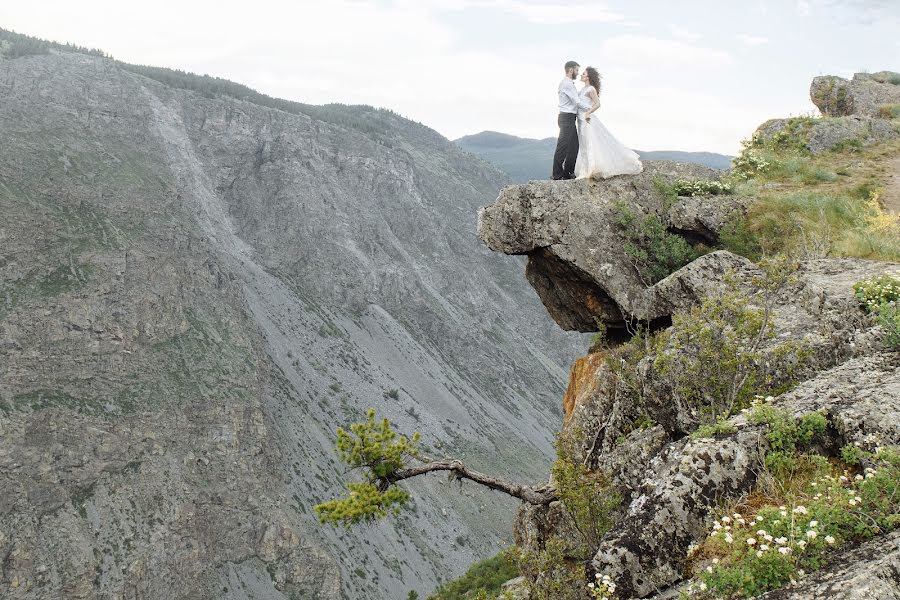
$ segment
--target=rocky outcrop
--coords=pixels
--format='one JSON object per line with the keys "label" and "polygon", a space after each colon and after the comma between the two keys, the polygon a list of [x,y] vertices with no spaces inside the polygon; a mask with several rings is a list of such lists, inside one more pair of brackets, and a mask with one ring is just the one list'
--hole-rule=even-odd
{"label": "rocky outcrop", "polygon": [[900,126],[882,118],[858,115],[824,119],[773,119],[766,122],[758,128],[756,133],[761,141],[778,141],[780,135],[786,140],[800,143],[805,149],[814,154],[841,148],[849,144],[864,147],[890,140],[900,138]]}
{"label": "rocky outcrop", "polygon": [[[815,410],[825,413],[831,425],[828,436],[818,441],[823,451],[834,453],[844,444],[858,443],[867,448],[900,442],[900,354],[886,350],[881,329],[861,311],[851,289],[855,282],[882,274],[900,275],[899,264],[852,259],[823,259],[800,263],[792,277],[765,299],[758,287],[763,271],[745,259],[723,251],[704,255],[657,283],[649,286],[632,272],[615,220],[624,197],[630,210],[655,214],[679,235],[711,235],[728,221],[715,215],[714,199],[682,198],[668,208],[641,176],[597,182],[544,182],[504,189],[496,203],[481,212],[479,234],[493,249],[529,255],[529,279],[556,321],[574,328],[596,318],[609,322],[634,317],[651,320],[686,311],[704,298],[720,293],[726,277],[752,303],[769,305],[773,326],[771,339],[759,348],[771,381],[797,379],[800,385],[775,399],[775,404],[798,416]],[[762,428],[739,416],[731,418],[736,432],[705,439],[686,438],[699,424],[697,411],[676,401],[672,374],[656,371],[654,348],[637,364],[640,406],[604,352],[593,353],[574,364],[565,398],[566,430],[582,434],[581,460],[608,475],[625,502],[618,521],[593,550],[592,570],[612,577],[622,597],[648,597],[682,581],[688,561],[688,548],[706,536],[713,511],[726,498],[736,498],[754,489],[767,442]],[[526,548],[538,549],[551,535],[569,541],[564,550],[569,561],[579,561],[585,554],[572,520],[560,502],[541,507],[523,506],[516,521],[516,540]],[[787,342],[805,348],[803,363],[778,352]],[[743,210],[739,201],[724,211]]]}
{"label": "rocky outcrop", "polygon": [[840,117],[852,115],[875,117],[881,116],[881,107],[886,105],[900,104],[900,73],[884,71],[876,73],[856,73],[851,80],[835,76],[820,76],[813,79],[810,89],[810,98],[825,117]]}
{"label": "rocky outcrop", "polygon": [[491,249],[508,254],[528,255],[527,277],[553,318],[565,330],[596,331],[598,319],[613,328],[622,328],[631,320],[651,321],[668,317],[678,308],[688,306],[718,283],[726,271],[739,271],[750,266],[744,259],[727,253],[714,253],[700,259],[652,286],[642,274],[630,249],[631,227],[622,225],[620,218],[625,212],[640,219],[652,216],[672,230],[696,239],[714,240],[730,217],[746,208],[746,201],[739,199],[680,198],[671,206],[657,184],[680,178],[717,179],[722,173],[700,166],[661,162],[647,164],[643,173],[637,176],[624,176],[598,182],[588,180],[535,182],[504,188],[495,203],[479,211],[478,235]]}

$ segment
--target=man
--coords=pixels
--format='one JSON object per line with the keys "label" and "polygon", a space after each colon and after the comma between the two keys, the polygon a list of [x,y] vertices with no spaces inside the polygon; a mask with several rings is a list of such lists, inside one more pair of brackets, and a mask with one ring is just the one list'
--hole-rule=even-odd
{"label": "man", "polygon": [[579,96],[574,83],[581,65],[574,61],[569,61],[564,66],[565,76],[558,86],[559,104],[559,110],[558,123],[560,131],[553,162],[552,175],[553,180],[566,179],[574,179],[574,170],[579,148],[579,142],[576,127],[576,118],[579,109],[585,111],[592,108],[586,99]]}

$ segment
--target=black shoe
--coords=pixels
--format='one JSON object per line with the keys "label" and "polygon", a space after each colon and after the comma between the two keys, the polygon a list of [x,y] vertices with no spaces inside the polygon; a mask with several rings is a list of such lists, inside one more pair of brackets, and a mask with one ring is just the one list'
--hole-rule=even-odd
{"label": "black shoe", "polygon": [[568,174],[570,175],[565,175],[561,178],[564,180],[574,180],[575,178],[574,174]]}

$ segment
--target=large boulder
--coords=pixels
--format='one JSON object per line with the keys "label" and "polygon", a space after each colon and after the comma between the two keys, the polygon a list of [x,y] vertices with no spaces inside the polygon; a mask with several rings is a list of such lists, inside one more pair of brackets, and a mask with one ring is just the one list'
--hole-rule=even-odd
{"label": "large boulder", "polygon": [[671,232],[692,240],[714,240],[733,214],[746,208],[746,201],[738,199],[688,197],[672,202],[660,189],[660,182],[671,182],[678,178],[718,179],[722,172],[695,165],[659,161],[648,163],[641,175],[615,177],[607,180],[539,181],[504,188],[495,203],[479,210],[478,235],[494,251],[528,256],[526,276],[557,323],[565,330],[596,331],[598,320],[613,328],[623,328],[632,320],[652,321],[670,316],[675,309],[687,307],[718,284],[726,272],[751,268],[749,261],[726,252],[718,252],[705,256],[653,285],[636,266],[634,254],[629,248],[632,232],[622,225],[621,215],[628,213],[640,219],[654,217]]}
{"label": "large boulder", "polygon": [[810,97],[813,102],[825,116],[834,117],[857,115],[880,117],[882,105],[900,104],[900,73],[883,71],[875,74],[858,73],[850,80],[835,76],[822,76],[814,78],[810,88]]}

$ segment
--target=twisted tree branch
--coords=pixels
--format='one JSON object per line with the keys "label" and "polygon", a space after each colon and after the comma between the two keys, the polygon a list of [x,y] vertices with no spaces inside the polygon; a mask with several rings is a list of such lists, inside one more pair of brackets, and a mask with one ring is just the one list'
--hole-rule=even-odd
{"label": "twisted tree branch", "polygon": [[554,490],[548,491],[537,491],[534,487],[515,484],[470,469],[461,461],[457,459],[430,460],[423,457],[424,462],[421,466],[408,467],[394,472],[384,483],[388,485],[407,479],[433,472],[448,471],[457,477],[463,479],[467,479],[493,490],[499,491],[528,503],[536,505],[545,505],[559,498]]}

